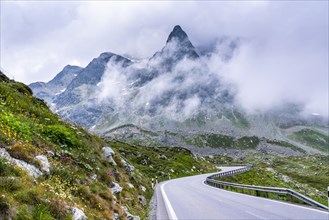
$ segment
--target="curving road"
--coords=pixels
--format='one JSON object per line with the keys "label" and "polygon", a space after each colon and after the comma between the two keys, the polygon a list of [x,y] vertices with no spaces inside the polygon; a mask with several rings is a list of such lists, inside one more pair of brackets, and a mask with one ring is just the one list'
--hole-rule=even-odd
{"label": "curving road", "polygon": [[[204,174],[195,176],[176,179],[168,181],[158,184],[156,189],[157,205],[156,217],[158,220],[165,219],[182,219],[186,220],[199,219],[274,219],[320,219],[329,220],[329,213],[327,212],[283,202],[232,192],[212,187],[204,184],[205,179],[211,174]],[[242,167],[221,167],[222,172],[228,171],[241,168]]]}

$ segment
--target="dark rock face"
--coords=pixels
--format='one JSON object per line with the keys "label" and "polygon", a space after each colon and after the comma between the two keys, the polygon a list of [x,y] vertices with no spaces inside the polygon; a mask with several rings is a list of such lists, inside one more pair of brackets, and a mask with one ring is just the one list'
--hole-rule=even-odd
{"label": "dark rock face", "polygon": [[61,72],[57,74],[54,78],[47,83],[42,82],[38,82],[30,84],[29,86],[33,91],[35,96],[41,99],[43,99],[49,103],[52,103],[54,98],[58,95],[63,92],[72,81],[83,69],[82,67],[68,65],[66,66],[65,66]]}
{"label": "dark rock face", "polygon": [[191,42],[190,41],[186,33],[182,30],[180,26],[176,25],[170,34],[167,40],[165,47],[160,51],[154,54],[152,58],[150,59],[151,63],[153,62],[164,67],[166,71],[171,71],[174,66],[180,61],[185,58],[190,59],[195,59],[199,58],[199,56],[195,48]]}
{"label": "dark rock face", "polygon": [[[168,37],[165,46],[142,65],[119,55],[108,52],[102,53],[99,57],[95,58],[84,68],[71,66],[67,66],[52,80],[47,83],[36,82],[30,85],[37,97],[42,98],[53,105],[53,109],[68,120],[88,127],[105,123],[104,128],[109,127],[123,120],[132,123],[144,123],[144,117],[175,117],[171,115],[167,115],[169,111],[177,117],[195,112],[198,105],[203,105],[213,111],[220,111],[224,106],[233,102],[234,98],[233,93],[224,87],[217,76],[211,73],[201,61],[196,49],[190,41],[187,34],[177,24]],[[104,78],[113,78],[114,82],[118,78],[123,78],[122,82],[109,83]],[[103,95],[102,90],[109,88],[105,98],[98,98]],[[117,67],[119,75],[110,75],[116,73],[110,72]],[[114,89],[120,89],[124,92],[118,92]],[[115,84],[123,84],[117,88]],[[164,81],[168,84],[163,86]]]}
{"label": "dark rock face", "polygon": [[85,68],[81,70],[80,74],[68,85],[66,90],[56,98],[55,102],[58,107],[62,107],[66,105],[71,105],[77,104],[82,101],[79,93],[75,91],[79,86],[86,85],[96,86],[101,80],[107,67],[107,64],[110,60],[115,63],[120,64],[124,68],[128,66],[132,63],[129,59],[123,57],[109,52],[101,53],[98,58],[93,59]]}
{"label": "dark rock face", "polygon": [[173,30],[170,34],[167,40],[166,44],[169,44],[176,41],[179,51],[181,54],[181,56],[186,56],[189,58],[199,58],[199,56],[195,48],[191,42],[190,41],[187,34],[185,33],[179,25],[176,25]]}

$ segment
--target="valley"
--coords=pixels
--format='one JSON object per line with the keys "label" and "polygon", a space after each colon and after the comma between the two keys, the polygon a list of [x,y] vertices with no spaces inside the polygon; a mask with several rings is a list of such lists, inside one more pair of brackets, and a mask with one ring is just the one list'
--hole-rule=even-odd
{"label": "valley", "polygon": [[[218,172],[218,165],[235,165],[252,164],[253,168],[248,172],[225,178],[221,180],[245,184],[291,188],[327,206],[326,188],[329,171],[329,134],[328,117],[306,113],[303,105],[297,102],[287,102],[266,111],[250,112],[239,103],[235,86],[227,82],[210,64],[211,53],[201,53],[192,43],[183,29],[177,24],[170,33],[164,46],[149,58],[135,60],[110,52],[101,53],[85,67],[67,65],[49,82],[35,82],[28,86],[7,77],[4,73],[0,73],[0,219],[71,219],[75,220],[98,219],[154,219],[152,211],[157,194],[153,184],[158,183],[174,186],[174,182],[187,184],[185,176],[194,176],[195,184],[200,187],[200,175]],[[229,37],[225,43],[229,45],[219,54],[226,59],[216,60],[223,65],[233,57],[241,41]],[[193,198],[184,188],[183,192],[192,202]],[[171,190],[171,196],[181,199]],[[160,183],[171,179],[176,181]]]}

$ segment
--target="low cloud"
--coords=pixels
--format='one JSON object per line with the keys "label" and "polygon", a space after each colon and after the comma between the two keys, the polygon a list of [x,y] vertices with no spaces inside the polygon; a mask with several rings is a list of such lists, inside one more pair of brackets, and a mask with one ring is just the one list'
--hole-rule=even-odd
{"label": "low cloud", "polygon": [[[27,83],[50,80],[67,64],[86,66],[92,58],[105,51],[110,51],[139,59],[149,57],[162,47],[168,34],[176,24],[180,24],[189,36],[191,41],[201,49],[212,42],[225,36],[229,39],[240,39],[239,46],[235,52],[224,59],[230,49],[229,41],[218,45],[212,55],[208,56],[206,61],[210,74],[217,74],[221,81],[235,86],[233,90],[237,92],[237,102],[249,111],[266,110],[285,102],[298,102],[304,104],[306,113],[317,113],[328,116],[328,19],[328,1],[267,1],[231,2],[225,1],[201,2],[139,2],[97,1],[51,2],[1,1],[1,29],[0,66],[3,71],[17,80]],[[149,85],[149,91],[160,97],[165,92],[166,87],[177,86],[170,73],[165,73],[162,80],[154,81],[154,86]],[[122,85],[113,83],[111,87],[104,89],[100,97],[107,97],[103,94],[112,94],[125,88],[126,81],[130,83],[129,79],[120,79],[120,68],[113,74],[116,81],[123,81]],[[127,91],[136,95],[142,106],[154,97],[147,97],[146,91]],[[180,67],[190,69],[189,65],[199,65],[187,62]],[[192,106],[188,112],[193,112],[193,104],[181,104],[185,106]],[[207,74],[203,83],[210,83]],[[103,81],[109,81],[112,74],[108,73],[108,79]],[[186,86],[191,82],[185,81]]]}

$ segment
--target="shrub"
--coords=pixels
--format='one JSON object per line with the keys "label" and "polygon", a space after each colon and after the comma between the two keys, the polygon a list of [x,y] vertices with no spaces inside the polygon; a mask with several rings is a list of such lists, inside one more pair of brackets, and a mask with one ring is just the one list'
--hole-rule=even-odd
{"label": "shrub", "polygon": [[50,125],[46,127],[43,133],[54,143],[59,145],[63,145],[70,148],[80,148],[82,144],[81,145],[81,141],[79,141],[72,130],[62,125]]}
{"label": "shrub", "polygon": [[16,220],[32,220],[33,218],[32,213],[32,209],[30,208],[26,205],[23,205],[19,207],[17,213],[15,217]]}
{"label": "shrub", "polygon": [[33,210],[33,219],[36,220],[55,220],[55,218],[53,218],[51,214],[48,206],[44,204],[39,204],[35,206]]}
{"label": "shrub", "polygon": [[16,177],[0,177],[0,188],[6,191],[10,192],[15,191],[23,187],[21,180]]}

